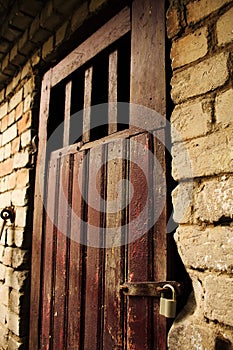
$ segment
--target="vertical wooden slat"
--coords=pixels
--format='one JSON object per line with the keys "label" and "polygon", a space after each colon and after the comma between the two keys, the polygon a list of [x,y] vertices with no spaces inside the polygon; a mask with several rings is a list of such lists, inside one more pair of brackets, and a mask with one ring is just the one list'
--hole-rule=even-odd
{"label": "vertical wooden slat", "polygon": [[85,76],[84,95],[84,102],[83,121],[83,142],[88,142],[90,139],[91,116],[91,106],[92,86],[93,67],[89,67],[85,72]]}
{"label": "vertical wooden slat", "polygon": [[82,241],[83,229],[82,221],[84,213],[83,212],[84,208],[83,204],[82,193],[83,184],[85,177],[83,166],[83,153],[75,153],[73,163],[74,164],[73,173],[72,198],[71,232],[70,237],[70,254],[69,267],[68,312],[68,326],[67,349],[78,350],[80,349],[81,338],[84,336],[81,332],[81,326],[83,322],[82,318],[82,310],[83,274],[83,259],[84,247],[79,243]]}
{"label": "vertical wooden slat", "polygon": [[87,239],[86,266],[85,316],[85,335],[84,350],[100,350],[102,342],[102,326],[103,304],[102,296],[103,288],[103,276],[104,256],[104,252],[102,248],[98,248],[98,246],[103,246],[103,232],[102,228],[103,224],[103,218],[101,212],[102,208],[101,201],[102,196],[104,195],[103,180],[104,173],[101,167],[103,163],[103,147],[100,146],[90,150],[88,188],[88,216]]}
{"label": "vertical wooden slat", "polygon": [[72,81],[70,81],[66,84],[65,93],[65,101],[64,126],[63,143],[63,147],[65,147],[69,145],[70,127],[70,117],[71,101],[71,97]]}
{"label": "vertical wooden slat", "polygon": [[40,297],[41,265],[42,234],[43,228],[43,223],[42,219],[43,217],[44,183],[45,163],[45,159],[47,136],[47,124],[49,112],[49,107],[51,84],[51,70],[45,74],[42,82],[41,97],[39,124],[39,142],[37,159],[36,176],[35,186],[34,203],[33,233],[32,240],[32,254],[31,277],[31,287],[30,310],[30,320],[31,328],[30,326],[29,347],[31,349],[38,349],[39,338],[40,304]]}
{"label": "vertical wooden slat", "polygon": [[[132,30],[131,53],[131,73],[130,96],[130,102],[151,108],[164,116],[166,112],[166,98],[165,71],[165,1],[143,0],[134,0],[132,6]],[[130,114],[130,124],[134,125],[135,114]]]}
{"label": "vertical wooden slat", "polygon": [[[150,166],[149,165],[150,159],[148,149],[150,148],[148,135],[143,134],[130,139],[130,182],[133,193],[129,208],[129,238],[131,242],[128,248],[128,267],[129,281],[138,282],[151,280],[151,261],[150,257],[151,239],[148,229],[148,215],[149,205],[147,201],[149,194],[150,184],[148,183]],[[127,349],[150,349],[151,341],[150,327],[151,323],[150,316],[150,305],[147,298],[134,297],[129,299],[128,304],[128,320]]]}
{"label": "vertical wooden slat", "polygon": [[46,211],[46,218],[44,246],[43,273],[43,280],[42,308],[41,329],[41,347],[44,349],[49,349],[50,344],[52,337],[51,323],[52,311],[52,288],[54,275],[53,274],[53,252],[54,244],[53,244],[56,233],[57,228],[56,227],[57,215],[56,204],[58,200],[57,181],[56,181],[59,170],[57,166],[57,159],[50,161],[48,168],[47,198]]}
{"label": "vertical wooden slat", "polygon": [[108,135],[117,131],[117,97],[118,99],[117,92],[117,87],[118,89],[117,83],[118,71],[117,73],[118,63],[118,51],[116,50],[110,54],[109,57],[109,83],[108,100],[109,104],[108,115]]}
{"label": "vertical wooden slat", "polygon": [[[167,245],[166,222],[166,193],[164,180],[166,175],[165,150],[165,130],[161,129],[153,133],[154,145],[154,155],[161,168],[159,171],[155,162],[154,170],[154,212],[157,217],[161,211],[160,217],[156,221],[153,228],[153,233],[154,241],[153,239],[154,261],[154,277],[155,281],[167,281]],[[166,346],[166,319],[159,314],[159,301],[154,298],[154,325],[153,329],[154,335],[154,349],[166,350]]]}
{"label": "vertical wooden slat", "polygon": [[66,313],[65,315],[67,290],[66,291],[67,279],[67,259],[69,258],[68,254],[67,245],[68,237],[70,233],[68,227],[69,213],[68,209],[69,199],[69,183],[71,174],[70,163],[70,159],[69,155],[61,158],[60,181],[58,210],[58,226],[56,247],[55,266],[55,283],[53,292],[54,294],[54,311],[53,318],[54,316],[53,324],[54,328],[53,332],[54,336],[53,343],[53,349],[62,350],[66,347],[65,342],[67,334],[66,329]]}
{"label": "vertical wooden slat", "polygon": [[122,326],[122,319],[121,310],[122,302],[120,294],[120,285],[124,279],[124,259],[122,255],[122,250],[121,245],[124,241],[122,229],[123,225],[124,208],[125,198],[124,200],[125,191],[122,180],[124,179],[125,171],[125,140],[121,140],[117,142],[108,143],[108,156],[107,179],[107,192],[106,215],[106,242],[105,275],[105,312],[104,337],[103,350],[116,349],[120,349],[123,347]]}

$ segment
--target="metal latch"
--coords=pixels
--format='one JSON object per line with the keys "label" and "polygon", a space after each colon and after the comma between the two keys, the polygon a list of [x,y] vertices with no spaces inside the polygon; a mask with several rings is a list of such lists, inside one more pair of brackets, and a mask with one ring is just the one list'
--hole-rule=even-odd
{"label": "metal latch", "polygon": [[160,281],[158,282],[127,282],[120,286],[120,290],[122,291],[124,295],[129,296],[133,296],[138,297],[136,296],[147,297],[159,297],[161,296],[161,292],[164,292],[169,291],[169,287],[164,286],[168,284],[174,287],[176,293],[176,297],[182,294],[182,287],[180,283],[176,281],[166,281],[162,282]]}

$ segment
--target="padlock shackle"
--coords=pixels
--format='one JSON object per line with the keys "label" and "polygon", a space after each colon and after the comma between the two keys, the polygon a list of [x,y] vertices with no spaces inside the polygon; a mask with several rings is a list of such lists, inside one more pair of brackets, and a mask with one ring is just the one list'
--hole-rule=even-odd
{"label": "padlock shackle", "polygon": [[176,300],[176,293],[175,289],[172,285],[168,284],[165,284],[163,287],[163,289],[167,288],[171,289],[172,293],[172,296],[173,300]]}

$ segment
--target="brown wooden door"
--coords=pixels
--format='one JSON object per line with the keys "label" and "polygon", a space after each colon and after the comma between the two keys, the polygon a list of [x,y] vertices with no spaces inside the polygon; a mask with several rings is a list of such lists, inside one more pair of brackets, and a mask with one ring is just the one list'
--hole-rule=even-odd
{"label": "brown wooden door", "polygon": [[[165,122],[150,110],[165,115],[164,33],[164,5],[162,1],[148,1],[134,0],[131,9],[126,8],[101,28],[44,76],[42,89],[34,219],[33,239],[30,349],[83,349],[87,350],[134,349],[166,349],[166,320],[158,314],[159,300],[155,298],[125,296],[120,288],[125,282],[166,281],[166,212],[164,202],[164,186],[165,158],[163,145]],[[94,109],[89,107],[97,103],[101,104],[101,108]],[[63,122],[62,127],[57,129],[59,122]],[[77,112],[84,107],[83,113]],[[124,104],[115,104],[122,100]],[[96,123],[98,117],[103,119]]]}

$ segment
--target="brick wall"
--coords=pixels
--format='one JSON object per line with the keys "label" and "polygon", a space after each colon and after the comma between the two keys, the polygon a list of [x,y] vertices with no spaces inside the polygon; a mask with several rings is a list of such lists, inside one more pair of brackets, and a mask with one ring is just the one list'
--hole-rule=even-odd
{"label": "brick wall", "polygon": [[[12,204],[15,208],[16,216],[14,224],[7,223],[3,232],[0,244],[0,350],[28,349],[30,284],[30,265],[32,221],[33,195],[34,172],[32,138],[38,131],[38,105],[40,90],[40,83],[41,77],[39,73],[54,63],[54,57],[62,57],[69,48],[71,37],[78,30],[85,20],[91,19],[108,2],[104,0],[81,1],[71,0],[67,2],[56,0],[47,2],[40,12],[37,11],[34,20],[30,19],[30,25],[26,28],[21,28],[22,35],[13,43],[9,52],[2,61],[0,79],[0,210]],[[31,8],[31,17],[36,10],[30,7],[30,1],[24,3],[24,9],[18,8],[19,12],[16,17],[12,17],[13,24],[17,26],[18,16],[22,16],[21,9],[25,15]]]}
{"label": "brick wall", "polygon": [[1,349],[15,349],[22,348],[27,341],[28,330],[29,290],[30,252],[31,233],[30,229],[31,223],[29,205],[29,201],[32,194],[31,192],[30,181],[33,175],[31,138],[33,134],[32,113],[32,107],[35,94],[35,81],[30,70],[23,69],[18,75],[1,93],[2,98],[0,103],[0,128],[1,132],[0,139],[0,210],[12,203],[15,209],[16,215],[14,224],[7,223],[3,232],[0,244],[0,343]]}
{"label": "brick wall", "polygon": [[[169,337],[169,347],[174,350],[181,349],[230,349],[233,342],[232,255],[233,241],[232,237],[233,171],[232,141],[233,121],[232,105],[233,99],[232,68],[233,30],[232,26],[233,2],[224,0],[207,0],[179,1],[173,0],[167,13],[167,31],[172,44],[171,54],[173,73],[171,94],[175,105],[171,120],[174,127],[172,131],[173,147],[173,176],[179,183],[173,194],[175,218],[179,225],[175,235],[180,255],[192,279],[194,292],[191,296],[188,303],[173,325]],[[14,225],[8,224],[3,233],[0,246],[0,349],[27,349],[31,234],[34,171],[31,154],[32,150],[31,140],[33,135],[37,133],[38,97],[40,86],[40,77],[38,71],[44,70],[64,55],[73,36],[87,19],[91,19],[107,2],[103,0],[82,1],[70,0],[66,2],[59,0],[50,0],[42,10],[37,10],[35,17],[25,30],[21,28],[20,35],[2,61],[0,79],[0,128],[0,209],[12,203],[16,210],[16,220]],[[191,176],[187,166],[186,153],[188,149],[191,161]]]}
{"label": "brick wall", "polygon": [[173,194],[174,216],[179,225],[175,237],[180,255],[192,280],[194,293],[190,297],[188,303],[175,322],[169,334],[169,350],[184,349],[233,349],[233,299],[232,295],[233,285],[232,253],[233,245],[233,108],[233,2],[225,0],[195,0],[193,1],[172,1],[167,12],[167,32],[172,44],[171,55],[173,74],[171,82],[172,88],[171,95],[175,105],[171,120],[173,127],[172,133],[173,149],[173,176],[179,183]]}

